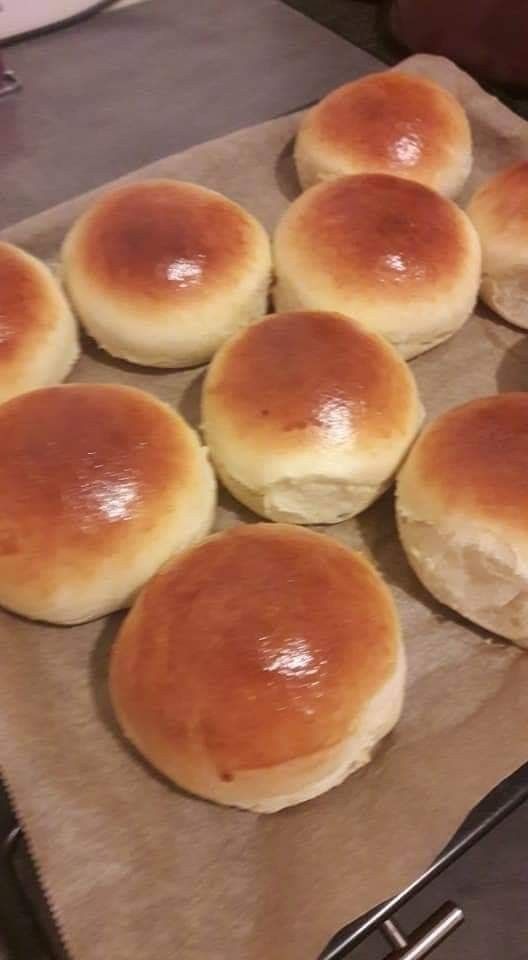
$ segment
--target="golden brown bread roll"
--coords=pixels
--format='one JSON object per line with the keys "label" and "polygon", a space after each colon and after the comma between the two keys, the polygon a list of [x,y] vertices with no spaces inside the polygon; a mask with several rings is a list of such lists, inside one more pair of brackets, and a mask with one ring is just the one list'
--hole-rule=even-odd
{"label": "golden brown bread roll", "polygon": [[130,604],[137,590],[169,556],[205,535],[211,526],[215,502],[215,479],[194,431],[173,410],[149,394],[128,386],[71,384],[41,389],[20,396],[0,405],[0,605],[31,618],[64,624],[87,621]]}
{"label": "golden brown bread roll", "polygon": [[295,200],[280,221],[274,237],[276,284],[274,291],[275,308],[280,312],[296,310],[329,310],[349,315],[369,329],[385,336],[405,358],[411,358],[439,344],[462,326],[474,307],[480,280],[480,246],[475,230],[466,216],[455,204],[420,184],[384,174],[368,174],[341,178],[312,188]]}
{"label": "golden brown bread roll", "polygon": [[270,315],[230,339],[218,352],[207,373],[203,392],[202,415],[206,441],[219,476],[234,496],[255,512],[272,520],[300,523],[334,523],[361,512],[386,489],[421,424],[423,412],[413,376],[405,363],[388,343],[339,313],[299,312]]}
{"label": "golden brown bread roll", "polygon": [[12,244],[0,241],[0,402],[32,389],[61,381],[68,375],[79,354],[77,327],[68,304],[58,284],[47,267],[36,258]]}
{"label": "golden brown bread roll", "polygon": [[127,737],[157,769],[185,789],[218,802],[268,812],[309,799],[342,782],[348,774],[369,761],[374,745],[394,726],[400,713],[404,686],[405,661],[396,611],[389,590],[367,560],[332,539],[305,529],[286,525],[250,524],[212,536],[166,565],[144,588],[120,630],[110,661],[110,692],[116,715]]}
{"label": "golden brown bread roll", "polygon": [[63,246],[64,277],[69,294],[84,326],[97,343],[113,355],[140,364],[167,367],[181,367],[206,362],[229,335],[265,313],[270,276],[269,238],[260,224],[239,205],[216,192],[194,184],[173,180],[149,180],[114,188],[97,200],[72,227]]}
{"label": "golden brown bread roll", "polygon": [[480,297],[502,317],[523,328],[528,328],[528,161],[502,171],[482,185],[473,196],[467,208],[467,212],[479,235],[483,255]]}
{"label": "golden brown bread roll", "polygon": [[473,401],[449,411],[429,426],[419,438],[399,475],[397,487],[397,509],[400,537],[412,567],[427,589],[441,601],[476,623],[516,642],[521,646],[528,646],[528,393],[507,393]]}
{"label": "golden brown bread roll", "polygon": [[386,71],[366,76],[340,87],[329,94],[307,112],[301,124],[295,146],[295,159],[300,182],[304,190],[321,181],[344,175],[362,173],[387,173],[417,181],[436,190],[445,196],[454,197],[459,193],[471,169],[472,159],[471,131],[465,112],[459,102],[446,90],[427,78],[396,71]]}

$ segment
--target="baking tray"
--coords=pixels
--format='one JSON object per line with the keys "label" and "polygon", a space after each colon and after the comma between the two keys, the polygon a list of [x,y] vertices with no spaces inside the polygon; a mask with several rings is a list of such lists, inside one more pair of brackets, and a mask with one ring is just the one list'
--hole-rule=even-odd
{"label": "baking tray", "polygon": [[[328,960],[335,960],[346,955],[371,933],[381,929],[397,953],[390,956],[407,957],[416,944],[402,944],[403,938],[398,929],[396,915],[398,910],[451,864],[528,796],[528,768],[522,767],[482,802],[429,870],[419,876],[395,897],[340,931],[321,955]],[[24,848],[24,839],[15,824],[6,841],[2,854],[2,866],[13,901],[13,914],[16,909],[29,920],[26,927],[34,937],[34,946],[28,948],[26,938],[9,923],[11,916],[7,918],[10,938],[23,936],[20,945],[10,944],[13,957],[66,957],[38,887],[38,881]],[[346,893],[347,901],[338,921],[328,924],[325,929],[325,935],[349,916],[349,901]],[[440,919],[443,923],[451,917],[454,924],[460,920],[460,912],[449,906]],[[525,761],[526,749],[521,737],[518,741],[515,763]],[[448,832],[431,844],[427,856],[431,857],[442,841],[448,836]],[[378,897],[397,888],[397,883],[378,891]],[[80,856],[74,867],[82,875],[84,864]],[[389,828],[397,838],[399,833],[391,818]],[[350,907],[350,913],[359,912],[365,903]],[[59,819],[54,828],[58,838],[61,824]],[[19,738],[13,738],[18,756]],[[446,780],[456,786],[457,776]],[[436,779],[431,786],[436,796],[437,784]],[[381,840],[382,845],[391,838],[386,834]],[[453,744],[449,741],[448,752],[453,754]],[[438,921],[436,917],[429,921],[429,927]],[[427,931],[422,930],[417,936],[422,939]],[[471,800],[485,792],[482,788]],[[423,951],[419,954],[414,952],[414,957],[426,955]],[[424,631],[424,640],[428,640],[428,632]],[[413,837],[408,837],[406,842],[409,846]],[[468,809],[472,803],[466,803],[464,810]],[[51,838],[53,843],[53,829],[50,827]],[[413,829],[416,834],[416,825],[413,819]],[[342,883],[342,888],[346,891],[346,884]],[[12,914],[9,905],[6,912]]]}
{"label": "baking tray", "polygon": [[[354,953],[357,947],[370,936],[381,933],[390,946],[390,958],[402,960],[417,960],[433,951],[463,920],[463,908],[448,900],[409,937],[403,935],[398,924],[398,911],[472,848],[485,836],[528,799],[528,761],[486,796],[470,813],[451,841],[431,865],[408,886],[391,899],[345,927],[334,936],[318,960],[339,960]],[[71,960],[62,942],[47,905],[21,829],[13,818],[0,849],[0,881],[2,892],[1,920],[5,930],[11,960]]]}

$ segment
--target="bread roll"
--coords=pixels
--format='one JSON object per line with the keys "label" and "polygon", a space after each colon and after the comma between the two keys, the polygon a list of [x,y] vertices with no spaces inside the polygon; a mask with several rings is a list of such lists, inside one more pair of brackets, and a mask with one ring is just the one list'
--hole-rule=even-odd
{"label": "bread roll", "polygon": [[341,178],[312,188],[296,200],[288,209],[277,227],[274,242],[276,281],[274,300],[276,311],[325,310],[341,312],[352,317],[369,329],[385,336],[405,358],[411,358],[439,344],[460,328],[473,310],[480,280],[480,247],[476,233],[466,215],[450,201],[417,183],[382,174],[368,174]]}
{"label": "bread roll", "polygon": [[472,401],[443,415],[424,432],[415,445],[399,476],[397,490],[397,512],[400,537],[412,567],[427,589],[440,600],[474,622],[523,646],[528,646],[528,393],[510,393]]}
{"label": "bread roll", "polygon": [[269,240],[262,226],[237,204],[218,193],[193,184],[170,180],[149,180],[112,189],[83,214],[70,231],[63,247],[64,276],[69,294],[87,332],[110,354],[140,364],[162,367],[182,367],[206,362],[229,335],[265,313],[270,276]]}
{"label": "bread roll", "polygon": [[212,471],[195,434],[171,408],[141,390],[126,386],[73,384],[35,390],[0,405],[0,605],[28,617],[60,624],[80,623],[129,605],[139,587],[174,553],[190,545],[210,530],[215,502],[215,485]]}
{"label": "bread roll", "polygon": [[67,302],[53,276],[46,266],[30,254],[6,242],[0,242],[0,403],[31,389],[59,382],[68,375],[79,354],[77,327]]}
{"label": "bread roll", "polygon": [[363,173],[388,173],[419,182],[449,197],[455,197],[460,191],[471,169],[472,161],[472,148],[470,127],[464,109],[450,93],[427,78],[395,71],[386,71],[366,76],[336,89],[305,114],[295,143],[295,163],[303,190],[321,181],[344,175]]}
{"label": "bread roll", "polygon": [[338,542],[311,531],[285,525],[250,524],[211,537],[166,565],[141,593],[119,633],[111,658],[110,691],[115,713],[126,736],[155,768],[186,790],[221,803],[269,813],[314,797],[342,782],[352,772],[370,760],[374,746],[396,723],[402,707],[405,661],[396,611],[389,591],[370,563]]}
{"label": "bread roll", "polygon": [[250,509],[272,520],[299,523],[334,523],[361,512],[385,490],[419,428],[423,414],[415,383],[409,368],[390,345],[343,315],[319,312],[273,314],[236,335],[221,348],[210,367],[204,384],[202,417],[207,443],[217,472],[230,492]]}
{"label": "bread roll", "polygon": [[481,186],[473,196],[467,208],[467,212],[477,231],[481,242],[483,259],[480,293],[483,300],[502,317],[522,328],[528,328],[528,161],[501,172]]}

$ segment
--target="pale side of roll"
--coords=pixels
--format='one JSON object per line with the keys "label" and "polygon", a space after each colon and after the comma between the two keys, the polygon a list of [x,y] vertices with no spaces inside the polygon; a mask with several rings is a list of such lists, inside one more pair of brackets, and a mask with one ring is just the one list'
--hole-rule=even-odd
{"label": "pale side of roll", "polygon": [[68,293],[87,332],[110,354],[139,364],[163,367],[184,367],[206,362],[229,335],[260,317],[266,311],[271,265],[269,239],[262,225],[242,207],[218,193],[194,184],[173,180],[146,180],[112,189],[95,202],[72,227],[63,246],[63,274]]}
{"label": "pale side of roll", "polygon": [[477,230],[482,247],[483,261],[480,297],[502,317],[520,327],[528,329],[528,161],[502,171],[483,184],[474,194],[467,208],[467,213]]}
{"label": "pale side of roll", "polygon": [[399,475],[397,486],[397,513],[400,538],[410,563],[422,583],[435,597],[470,620],[524,647],[528,644],[528,393],[506,393],[477,400],[449,411],[430,425],[417,441]]}
{"label": "pale side of roll", "polygon": [[305,529],[282,524],[246,524],[209,538],[166,565],[141,593],[120,630],[112,652],[109,676],[111,698],[117,719],[128,739],[157,770],[186,790],[216,802],[268,813],[311,799],[341,783],[352,772],[370,761],[375,745],[395,726],[401,712],[405,679],[405,658],[396,609],[387,587],[367,559],[334,540]]}
{"label": "pale side of roll", "polygon": [[79,355],[79,342],[76,322],[58,283],[45,265],[35,257],[10,243],[0,242],[0,403],[32,389],[60,382],[69,374]]}
{"label": "pale side of roll", "polygon": [[214,475],[195,432],[170,407],[148,393],[131,387],[107,384],[69,384],[32,391],[0,405],[0,605],[27,617],[62,624],[80,623],[128,606],[141,587],[170,556],[208,534],[212,524],[216,500]]}
{"label": "pale side of roll", "polygon": [[464,109],[452,94],[428,78],[389,70],[369,75],[344,85],[331,92],[305,114],[296,139],[294,155],[301,186],[305,189],[317,183],[345,175],[364,173],[387,173],[419,182],[449,197],[456,197],[464,185],[472,166],[472,143],[470,127]]}
{"label": "pale side of roll", "polygon": [[202,405],[202,421],[206,440],[216,471],[232,495],[255,512],[271,520],[305,524],[339,522],[364,510],[387,489],[421,424],[423,412],[412,372],[391,346],[379,336],[369,332],[344,315],[319,312],[300,312],[270,315],[230,339],[216,355],[205,378]]}
{"label": "pale side of roll", "polygon": [[367,174],[340,178],[311,188],[294,201],[279,222],[274,239],[276,281],[273,293],[275,309],[280,312],[299,310],[324,310],[344,313],[390,341],[405,359],[409,359],[439,344],[460,329],[474,308],[480,282],[481,256],[478,236],[467,216],[451,201],[415,182],[383,174]]}

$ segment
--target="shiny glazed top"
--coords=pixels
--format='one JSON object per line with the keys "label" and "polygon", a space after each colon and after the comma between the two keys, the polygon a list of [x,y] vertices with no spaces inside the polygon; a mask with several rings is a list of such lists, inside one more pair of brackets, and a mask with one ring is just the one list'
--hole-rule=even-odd
{"label": "shiny glazed top", "polygon": [[499,395],[475,400],[449,411],[437,419],[420,437],[410,455],[402,474],[402,483],[410,475],[413,486],[419,482],[427,497],[434,496],[445,513],[462,513],[484,521],[497,523],[511,528],[513,532],[528,534],[528,393],[506,393]]}
{"label": "shiny glazed top", "polygon": [[405,433],[416,410],[416,392],[410,372],[404,363],[381,338],[365,330],[345,316],[336,313],[300,311],[270,315],[233,338],[217,355],[209,370],[205,385],[205,409],[214,404],[215,417],[226,416],[242,438],[247,435],[249,443],[272,444],[289,447],[318,440],[333,444],[362,440],[368,442],[386,438],[389,443],[399,434]]}
{"label": "shiny glazed top", "polygon": [[239,276],[254,255],[255,222],[241,207],[220,194],[194,184],[172,180],[152,180],[132,184],[112,190],[95,203],[74,227],[76,266],[84,271],[87,282],[95,283],[113,295],[150,302],[194,299],[206,290],[210,293]]}
{"label": "shiny glazed top", "polygon": [[162,518],[164,506],[174,497],[174,484],[181,481],[182,487],[193,482],[195,467],[188,429],[176,414],[142,391],[124,386],[71,384],[35,390],[0,405],[0,562],[26,562],[28,575],[46,567],[46,557],[67,555],[82,564],[92,565],[106,553],[117,550],[124,536],[145,534]]}
{"label": "shiny glazed top", "polygon": [[121,629],[112,656],[110,674],[112,697],[119,715],[126,717],[125,728],[135,730],[147,753],[164,753],[178,758],[208,754],[221,778],[229,781],[237,772],[273,766],[330,747],[352,731],[365,703],[395,670],[399,632],[394,607],[387,589],[368,561],[327,537],[286,525],[250,524],[211,537],[173,561],[146,586]]}
{"label": "shiny glazed top", "polygon": [[452,163],[453,151],[471,151],[471,137],[469,125],[463,109],[455,98],[447,91],[428,79],[400,72],[385,71],[364,77],[342,86],[328,95],[306,117],[306,132],[323,148],[370,170],[410,177],[426,184],[434,182],[435,172]]}
{"label": "shiny glazed top", "polygon": [[[376,291],[391,298],[408,297],[434,284],[450,283],[463,269],[471,247],[462,213],[452,202],[420,184],[384,174],[362,174],[338,179],[310,188],[292,204],[279,225],[276,238],[276,250],[279,256],[290,256],[324,283],[330,278],[343,291],[349,290],[354,294]],[[285,254],[280,253],[283,244],[286,248]]]}

